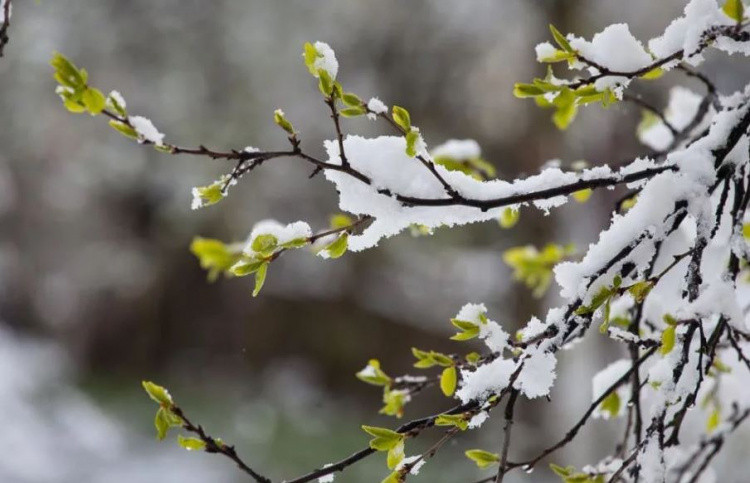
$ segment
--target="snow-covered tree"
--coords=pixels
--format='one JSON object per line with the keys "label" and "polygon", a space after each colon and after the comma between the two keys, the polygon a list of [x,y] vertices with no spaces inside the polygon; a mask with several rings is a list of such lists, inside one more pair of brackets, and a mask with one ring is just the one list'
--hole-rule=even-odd
{"label": "snow-covered tree", "polygon": [[[289,157],[310,168],[310,177],[323,175],[337,191],[341,213],[331,217],[331,226],[314,230],[305,222],[259,221],[245,240],[234,243],[196,237],[191,248],[210,278],[254,276],[253,296],[258,296],[273,262],[289,250],[307,249],[329,260],[377,246],[381,241],[407,230],[424,236],[436,229],[497,220],[506,230],[518,223],[521,210],[530,205],[547,212],[573,199],[584,203],[596,189],[623,189],[608,226],[579,258],[569,246],[519,247],[506,251],[504,259],[515,271],[515,277],[541,295],[555,279],[565,303],[529,320],[516,334],[509,334],[482,303],[466,303],[449,322],[455,327],[456,354],[414,347],[415,366],[427,375],[389,375],[375,358],[356,374],[359,379],[382,389],[382,413],[399,418],[421,391],[437,388],[455,404],[439,413],[410,421],[392,429],[364,426],[370,445],[339,461],[283,482],[332,481],[335,474],[374,454],[383,453],[387,467],[385,483],[404,481],[437,453],[445,443],[469,430],[478,430],[497,407],[505,423],[497,448],[469,449],[465,455],[482,468],[493,469],[483,481],[502,481],[508,472],[550,462],[557,450],[571,443],[591,418],[622,419],[626,430],[608,457],[577,469],[560,460],[550,466],[566,483],[611,481],[676,482],[713,481],[711,462],[736,428],[750,416],[749,329],[746,321],[750,298],[746,283],[750,230],[745,211],[750,200],[750,85],[734,94],[719,93],[707,74],[698,71],[707,50],[750,55],[750,34],[742,1],[692,0],[661,35],[642,44],[624,24],[611,25],[588,40],[551,28],[551,41],[536,46],[536,59],[547,66],[546,76],[515,85],[514,93],[552,111],[554,125],[565,130],[583,105],[628,102],[644,110],[636,135],[651,151],[633,160],[594,166],[549,167],[535,175],[511,181],[496,179],[493,165],[483,160],[479,145],[471,140],[450,140],[430,150],[407,109],[347,91],[333,49],[323,41],[304,45],[303,57],[330,115],[334,137],[325,142],[326,159],[309,154],[300,132],[280,108],[274,112],[274,121],[287,135],[289,146],[273,150],[250,147],[228,150],[171,145],[149,119],[129,113],[125,99],[115,90],[106,96],[89,81],[88,73],[58,53],[52,60],[59,93],[67,110],[108,117],[110,126],[127,137],[171,155],[192,155],[230,162],[230,168],[222,178],[193,189],[193,210],[219,203],[258,167]],[[568,432],[535,457],[523,460],[512,459],[514,409],[522,400],[548,397],[556,378],[557,353],[597,334],[621,342],[625,356],[599,371],[591,382],[592,401]],[[160,405],[154,420],[160,440],[174,427],[183,430],[177,441],[185,448],[223,454],[258,483],[271,481],[227,444],[191,420],[164,387],[145,381],[144,389]],[[630,90],[665,75],[699,79],[706,91],[700,95],[684,87],[672,88],[666,110],[648,104]],[[344,133],[342,119],[362,116],[379,123],[393,134],[370,138]],[[430,438],[433,426],[440,432],[426,451],[409,456],[411,439]],[[695,438],[682,431],[687,419],[701,420],[703,431]],[[469,340],[479,340],[482,351],[461,350]],[[552,64],[563,64],[572,73],[565,75]]]}

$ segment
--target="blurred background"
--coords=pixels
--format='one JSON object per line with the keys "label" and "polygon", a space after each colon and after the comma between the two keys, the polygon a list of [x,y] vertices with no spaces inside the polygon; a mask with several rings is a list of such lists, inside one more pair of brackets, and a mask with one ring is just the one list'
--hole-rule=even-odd
{"label": "blurred background", "polygon": [[[208,281],[187,247],[194,235],[244,241],[254,223],[269,217],[285,222],[303,220],[320,229],[336,209],[336,192],[321,176],[308,181],[309,170],[293,160],[270,163],[243,180],[223,203],[195,212],[190,210],[190,187],[207,184],[232,168],[227,162],[164,155],[124,139],[99,119],[67,113],[56,96],[48,60],[58,50],[89,71],[93,85],[122,92],[131,113],[150,117],[171,143],[226,148],[286,148],[284,135],[272,122],[273,109],[282,108],[302,134],[304,148],[321,155],[323,140],[333,135],[324,104],[300,57],[304,41],[325,40],[336,50],[344,89],[407,107],[431,147],[451,138],[474,138],[505,179],[535,172],[548,161],[605,163],[649,152],[633,136],[640,112],[630,105],[584,108],[567,133],[556,131],[547,112],[512,96],[512,83],[544,75],[544,67],[534,62],[534,45],[549,38],[547,24],[588,37],[612,23],[626,22],[641,40],[656,36],[684,8],[683,0],[433,0],[358,2],[343,0],[175,0],[15,1],[7,53],[0,63],[0,479],[11,483],[84,482],[247,482],[232,464],[214,455],[185,453],[173,440],[156,445],[152,423],[154,408],[139,385],[143,378],[168,386],[189,415],[236,448],[252,466],[278,481],[340,459],[367,444],[359,424],[397,425],[378,414],[380,390],[357,381],[353,374],[376,356],[389,374],[413,373],[410,346],[454,352],[449,320],[465,302],[486,302],[491,317],[513,331],[557,301],[555,285],[541,301],[513,281],[502,251],[514,245],[575,242],[581,253],[607,220],[618,192],[596,193],[585,206],[567,206],[546,216],[534,209],[522,209],[522,223],[508,231],[493,223],[437,232],[431,237],[412,238],[407,234],[383,242],[375,249],[329,262],[299,250],[274,262],[262,295],[251,298],[251,279]],[[590,403],[590,377],[605,364],[625,355],[623,349],[592,333],[579,350],[562,353],[552,401],[523,401],[513,457],[528,456],[562,435]],[[493,418],[476,434],[464,434],[426,465],[417,481],[466,482],[486,476],[460,454],[467,448],[499,446],[500,417]],[[593,421],[573,445],[551,458],[554,463],[583,465],[609,453],[621,431],[618,424]],[[747,62],[715,55],[703,67],[725,93],[737,88],[750,73]],[[383,458],[376,455],[336,478],[344,482],[376,482],[387,474]],[[432,389],[407,406],[406,420],[444,409],[451,403]],[[633,91],[662,106],[669,86],[677,81],[701,89],[674,73]],[[388,130],[367,120],[345,120],[345,131],[375,135]],[[557,481],[543,464],[532,475],[512,474],[510,481]],[[433,433],[408,447],[411,455],[438,436]],[[728,448],[739,455],[745,443]]]}

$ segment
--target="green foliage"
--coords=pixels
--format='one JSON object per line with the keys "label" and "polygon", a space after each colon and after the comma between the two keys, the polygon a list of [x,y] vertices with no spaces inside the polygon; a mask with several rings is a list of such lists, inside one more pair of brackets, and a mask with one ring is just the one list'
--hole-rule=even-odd
{"label": "green foliage", "polygon": [[595,475],[591,475],[586,473],[578,472],[575,467],[571,466],[563,467],[554,464],[550,464],[550,467],[555,474],[561,478],[564,483],[604,483],[605,479],[603,474]]}
{"label": "green foliage", "polygon": [[100,90],[87,85],[88,75],[85,69],[80,69],[68,59],[60,53],[55,53],[51,59],[50,64],[55,70],[53,77],[59,83],[56,92],[62,99],[65,106],[70,112],[77,113],[89,112],[92,115],[98,115],[105,109],[106,103],[106,99]]}
{"label": "green foliage", "polygon": [[261,263],[255,273],[255,283],[254,288],[252,294],[255,298],[260,292],[265,282],[267,273],[268,263],[268,262]]}
{"label": "green foliage", "polygon": [[339,229],[347,227],[353,225],[354,221],[351,217],[343,213],[339,213],[331,216],[329,222],[331,229]]}
{"label": "green foliage", "polygon": [[174,404],[172,398],[167,389],[154,383],[150,381],[142,381],[142,385],[144,389],[152,400],[165,407],[170,407]]}
{"label": "green foliage", "polygon": [[578,315],[585,315],[594,313],[598,309],[603,306],[604,307],[603,322],[600,328],[600,332],[606,333],[608,327],[610,322],[610,308],[612,300],[615,296],[619,295],[622,282],[622,278],[617,274],[614,278],[612,286],[601,287],[597,293],[591,299],[589,305],[582,305],[574,312]]}
{"label": "green foliage", "polygon": [[204,450],[206,446],[206,443],[200,439],[191,437],[183,437],[182,435],[178,435],[177,439],[180,446],[189,451],[197,451]]}
{"label": "green foliage", "polygon": [[454,362],[452,358],[444,354],[434,351],[423,351],[416,348],[412,348],[412,352],[417,361],[414,365],[414,367],[422,369],[432,367],[436,365],[444,367],[449,367],[454,365]]}
{"label": "green foliage", "polygon": [[363,425],[361,428],[373,437],[369,442],[369,447],[377,451],[383,451],[387,452],[387,464],[390,470],[394,468],[404,459],[404,443],[406,436],[402,434],[386,428],[367,426]]}
{"label": "green foliage", "polygon": [[572,194],[573,199],[579,203],[585,203],[591,196],[593,192],[593,190],[589,188],[581,190],[580,190],[573,193]]}
{"label": "green foliage", "polygon": [[109,122],[109,126],[116,130],[124,136],[133,139],[138,139],[138,135],[136,131],[129,125],[120,121],[110,120]]}
{"label": "green foliage", "polygon": [[451,319],[451,323],[461,331],[450,338],[452,340],[459,341],[463,341],[472,339],[478,336],[480,330],[479,325],[472,322],[459,320],[460,319]]}
{"label": "green foliage", "polygon": [[380,363],[377,359],[370,359],[366,367],[355,374],[357,378],[366,383],[378,386],[386,386],[391,384],[392,380],[381,368]]}
{"label": "green foliage", "polygon": [[166,437],[168,430],[172,427],[181,427],[183,423],[182,419],[178,415],[173,412],[174,403],[170,394],[165,388],[149,381],[142,381],[142,386],[152,400],[159,404],[159,408],[156,413],[154,420],[154,424],[157,434],[157,439],[162,440]]}
{"label": "green foliage", "polygon": [[274,122],[291,136],[294,136],[296,133],[292,125],[286,118],[284,112],[280,109],[274,110]]}
{"label": "green foliage", "polygon": [[222,179],[207,186],[197,187],[194,188],[194,194],[198,196],[201,200],[201,206],[210,206],[216,204],[225,198],[224,188],[226,183],[224,179]]}
{"label": "green foliage", "polygon": [[664,320],[667,325],[667,327],[662,331],[660,352],[662,355],[666,355],[670,353],[673,349],[675,344],[676,338],[676,332],[677,322],[668,314],[664,316]]}
{"label": "green foliage", "polygon": [[459,160],[448,156],[436,156],[433,160],[435,164],[440,165],[451,171],[459,171],[471,176],[475,179],[480,180],[494,178],[496,175],[496,170],[493,165],[480,157]]}
{"label": "green foliage", "polygon": [[241,250],[239,245],[227,245],[219,240],[197,237],[193,239],[189,249],[199,260],[200,265],[204,270],[208,270],[208,277],[210,281],[214,281],[222,273],[233,273],[228,271],[241,259]]}
{"label": "green foliage", "polygon": [[478,467],[483,469],[498,463],[500,459],[498,454],[479,449],[472,449],[465,452],[466,457],[475,462]]}
{"label": "green foliage", "polygon": [[570,44],[566,38],[554,25],[550,24],[549,27],[555,41],[561,49],[567,53],[575,54],[575,51]]}
{"label": "green foliage", "polygon": [[517,280],[524,282],[526,286],[533,290],[534,297],[541,297],[547,289],[552,279],[552,270],[555,265],[570,255],[574,253],[574,245],[561,246],[554,244],[548,244],[540,251],[531,245],[511,248],[505,251],[503,255],[503,261],[514,270],[513,277]]}
{"label": "green foliage", "polygon": [[411,130],[411,124],[410,115],[408,111],[404,108],[399,106],[393,106],[392,111],[392,116],[394,121],[405,133],[409,133]]}
{"label": "green foliage", "polygon": [[600,405],[600,410],[604,412],[610,412],[611,417],[615,417],[619,414],[621,407],[621,399],[617,391],[612,391],[602,402]]}
{"label": "green foliage", "polygon": [[706,427],[707,433],[712,433],[719,425],[721,421],[721,414],[719,406],[715,406],[710,413],[706,423]]}
{"label": "green foliage", "polygon": [[520,218],[520,208],[511,208],[509,207],[504,209],[499,219],[499,223],[502,228],[507,229],[511,228],[516,225]]}
{"label": "green foliage", "polygon": [[403,415],[405,406],[409,399],[408,393],[403,390],[390,390],[387,385],[383,393],[383,400],[384,406],[379,411],[380,414],[401,418]]}
{"label": "green foliage", "polygon": [[660,78],[664,75],[665,71],[661,67],[657,67],[653,69],[640,76],[641,79],[648,80],[654,80]]}
{"label": "green foliage", "polygon": [[445,396],[452,396],[456,389],[457,385],[457,370],[455,366],[450,366],[452,367],[447,367],[442,371],[440,379],[440,386],[441,390]]}
{"label": "green foliage", "polygon": [[468,422],[466,414],[440,414],[435,420],[435,426],[451,426],[459,428],[462,432],[469,428],[468,427]]}
{"label": "green foliage", "polygon": [[607,107],[618,100],[610,88],[603,91],[597,91],[593,85],[585,85],[573,90],[554,76],[549,65],[545,79],[535,78],[531,84],[517,83],[514,87],[514,96],[521,98],[534,98],[539,107],[554,109],[555,111],[552,117],[554,123],[559,129],[564,130],[570,125],[577,115],[578,106],[597,102],[601,103],[603,107]]}
{"label": "green foliage", "polygon": [[335,259],[340,257],[347,251],[348,245],[348,233],[342,233],[331,243],[325,248],[330,258]]}
{"label": "green foliage", "polygon": [[742,22],[744,15],[744,3],[740,0],[726,0],[722,8],[723,12],[728,16],[739,23]]}
{"label": "green foliage", "polygon": [[405,137],[406,141],[406,154],[410,157],[416,157],[417,153],[416,145],[418,141],[420,136],[419,131],[412,129],[406,133]]}

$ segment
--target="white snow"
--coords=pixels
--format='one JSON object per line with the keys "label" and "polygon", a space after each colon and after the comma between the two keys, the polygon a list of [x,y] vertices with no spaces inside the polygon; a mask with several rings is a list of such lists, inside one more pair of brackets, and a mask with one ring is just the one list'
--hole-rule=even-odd
{"label": "white snow", "polygon": [[[592,379],[592,402],[598,399],[619,379],[631,369],[632,365],[632,361],[628,359],[621,359],[608,365],[597,373]],[[627,402],[630,398],[630,386],[627,382],[618,387],[615,391],[619,397],[621,402],[619,412],[615,417],[619,417],[625,414]],[[600,407],[597,407],[592,414],[593,417],[598,418],[608,419],[613,416],[609,411],[601,411]]]}
{"label": "white snow", "polygon": [[279,245],[301,238],[308,238],[312,235],[312,231],[309,225],[305,222],[299,221],[285,225],[275,220],[262,220],[255,224],[252,230],[247,243],[243,251],[246,255],[252,256],[256,254],[252,248],[252,243],[258,235],[265,235],[267,234],[275,236]]}
{"label": "white snow", "polygon": [[367,108],[370,112],[369,111],[367,115],[368,119],[372,120],[376,120],[378,114],[385,114],[388,112],[388,108],[378,97],[374,97],[369,100],[367,104]]}
{"label": "white snow", "polygon": [[527,398],[531,399],[548,395],[556,377],[555,369],[557,360],[553,354],[534,347],[525,350],[529,357],[524,360],[523,368],[513,386],[519,389]]}
{"label": "white snow", "polygon": [[436,147],[431,151],[431,155],[435,158],[441,157],[445,157],[460,161],[481,157],[481,149],[479,145],[475,140],[471,139],[457,140],[459,139],[451,139]]}
{"label": "white snow", "polygon": [[159,146],[163,146],[163,142],[164,134],[159,132],[153,124],[152,121],[147,118],[140,116],[129,116],[129,121],[138,134],[141,142],[147,141]]}
{"label": "white snow", "polygon": [[[702,99],[700,95],[685,87],[681,86],[675,86],[670,91],[669,102],[664,114],[667,121],[676,129],[680,131],[687,127],[697,112]],[[672,142],[674,137],[663,121],[659,120],[650,127],[638,133],[640,142],[658,151],[667,149]]]}
{"label": "white snow", "polygon": [[616,73],[624,73],[636,71],[652,64],[652,58],[645,49],[642,43],[631,34],[628,25],[623,23],[610,25],[595,35],[590,42],[573,36],[570,41],[571,46],[578,51],[583,57]]}
{"label": "white snow", "polygon": [[329,74],[332,79],[336,78],[338,73],[339,65],[333,50],[327,43],[318,41],[313,44],[319,55],[316,59],[313,65],[315,70],[323,69]]}
{"label": "white snow", "polygon": [[[372,216],[375,220],[361,234],[350,236],[349,247],[352,251],[360,251],[377,245],[380,239],[393,236],[415,223],[431,228],[459,225],[497,219],[506,206],[519,207],[510,203],[485,211],[469,206],[452,205],[437,208],[428,206],[406,206],[395,198],[378,192],[384,188],[395,194],[426,199],[445,199],[447,195],[442,185],[419,161],[408,157],[405,153],[406,144],[403,137],[385,136],[370,139],[358,136],[347,136],[344,141],[344,147],[351,166],[374,181],[369,185],[345,173],[332,170],[325,170],[325,177],[335,184],[339,193],[339,208],[345,212]],[[606,166],[594,168],[580,172],[565,172],[557,168],[549,168],[534,176],[510,182],[502,180],[481,181],[458,171],[450,171],[441,166],[435,166],[437,172],[461,194],[468,198],[480,200],[490,200],[562,186],[583,179],[587,180],[616,177],[625,171],[614,173]],[[328,164],[341,165],[337,141],[326,141],[325,146],[328,153]],[[536,206],[544,210],[559,206],[567,202],[568,196],[558,196],[550,199],[535,201]]]}

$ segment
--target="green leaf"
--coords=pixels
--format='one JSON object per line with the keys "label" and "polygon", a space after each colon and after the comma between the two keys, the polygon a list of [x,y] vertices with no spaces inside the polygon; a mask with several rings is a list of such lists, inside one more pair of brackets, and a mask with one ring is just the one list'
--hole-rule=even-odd
{"label": "green leaf", "polygon": [[585,188],[587,189],[580,190],[573,193],[572,194],[572,198],[573,196],[574,200],[580,203],[585,203],[591,196],[593,192],[594,191],[590,188]]}
{"label": "green leaf", "polygon": [[303,56],[305,63],[309,71],[312,75],[317,76],[317,71],[314,66],[315,62],[319,55],[316,49],[312,43],[306,42],[304,45],[304,49]]}
{"label": "green leaf", "polygon": [[338,229],[347,227],[352,225],[354,221],[351,217],[342,213],[331,215],[329,223],[331,229]]}
{"label": "green leaf", "polygon": [[277,109],[274,113],[274,122],[285,131],[290,135],[294,135],[295,131],[292,125],[285,117],[284,113],[281,109]]}
{"label": "green leaf", "polygon": [[620,413],[621,405],[621,399],[617,391],[612,391],[602,402],[600,406],[600,410],[604,412],[605,411],[610,413],[611,417],[616,417]]}
{"label": "green leaf", "polygon": [[468,427],[468,422],[464,414],[440,414],[435,420],[435,426],[453,426],[458,428],[464,432]]}
{"label": "green leaf", "polygon": [[386,428],[376,427],[363,425],[362,429],[375,438],[370,440],[369,444],[371,448],[377,451],[388,451],[394,448],[403,441],[404,435]]}
{"label": "green leaf", "polygon": [[648,80],[654,80],[659,78],[663,76],[665,72],[661,67],[657,67],[647,72],[641,76],[641,79]]}
{"label": "green leaf", "polygon": [[727,0],[724,4],[722,8],[723,12],[732,19],[738,22],[742,22],[744,15],[744,6],[742,0]]}
{"label": "green leaf", "polygon": [[363,107],[363,103],[361,99],[355,94],[351,93],[344,93],[341,98],[344,104],[350,107]]}
{"label": "green leaf", "polygon": [[371,359],[366,367],[355,374],[357,378],[366,383],[378,386],[386,386],[391,384],[391,378],[380,368],[380,362],[376,359]]}
{"label": "green leaf", "polygon": [[575,118],[577,113],[576,97],[572,90],[566,87],[558,94],[552,102],[556,109],[555,113],[553,115],[553,121],[557,128],[561,130],[565,130]]}
{"label": "green leaf", "polygon": [[676,334],[676,325],[668,325],[668,327],[663,330],[661,338],[661,345],[660,352],[662,355],[666,355],[670,353],[673,349],[675,344]]}
{"label": "green leaf", "polygon": [[190,250],[199,260],[201,268],[209,271],[209,280],[212,281],[216,279],[218,275],[234,268],[233,266],[241,259],[241,251],[237,248],[232,248],[219,240],[199,237],[195,237],[190,246]]}
{"label": "green leaf", "polygon": [[631,286],[628,291],[637,303],[641,303],[648,295],[653,287],[653,283],[649,281],[639,281]]}
{"label": "green leaf", "polygon": [[324,69],[318,69],[319,85],[319,90],[326,96],[331,96],[334,90],[334,82],[329,73]]}
{"label": "green leaf", "polygon": [[253,297],[257,296],[261,290],[265,282],[268,266],[268,262],[261,264],[255,272],[255,284],[254,289],[252,293]]}
{"label": "green leaf", "polygon": [[264,260],[256,260],[247,258],[249,259],[244,259],[231,266],[229,270],[232,275],[239,277],[247,276],[252,274],[256,272],[265,262]]}
{"label": "green leaf", "polygon": [[550,24],[549,27],[555,41],[562,50],[568,53],[574,53],[575,51],[570,44],[566,38],[560,31],[553,26],[555,25]]}
{"label": "green leaf", "polygon": [[81,99],[87,110],[93,115],[98,115],[104,110],[106,103],[106,99],[100,90],[90,87],[83,91]]}
{"label": "green leaf", "polygon": [[339,258],[346,252],[348,245],[348,233],[343,233],[333,242],[326,247],[326,249],[330,258],[335,259]]}
{"label": "green leaf", "polygon": [[555,474],[563,478],[570,476],[575,470],[575,467],[571,466],[563,467],[551,463],[550,468]]}
{"label": "green leaf", "polygon": [[224,181],[217,181],[208,186],[196,187],[194,189],[194,195],[200,198],[201,202],[200,206],[204,207],[213,205],[221,201],[226,196],[223,190],[225,183]]}
{"label": "green leaf", "polygon": [[405,135],[406,143],[406,154],[410,157],[415,157],[417,153],[416,148],[416,144],[419,138],[419,132],[415,130],[411,130]]}
{"label": "green leaf", "polygon": [[381,481],[381,483],[400,483],[404,481],[402,476],[400,472],[396,471],[390,473],[386,478]]}
{"label": "green leaf", "polygon": [[546,91],[536,85],[530,84],[516,83],[514,86],[513,95],[519,98],[524,98],[540,96],[546,93]]}
{"label": "green leaf", "polygon": [[71,61],[61,54],[56,52],[50,62],[50,64],[55,70],[55,79],[62,85],[75,89],[80,89],[84,87],[86,82],[86,75],[74,65]]}
{"label": "green leaf", "polygon": [[109,120],[109,126],[116,130],[123,135],[129,138],[133,139],[137,139],[138,135],[136,131],[130,126],[122,122],[114,120]]}
{"label": "green leaf", "polygon": [[178,435],[178,444],[185,449],[189,451],[193,451],[202,450],[206,448],[206,443],[200,439],[191,437],[183,437],[182,435]]}
{"label": "green leaf", "polygon": [[257,234],[253,239],[251,243],[251,248],[254,252],[262,254],[266,256],[272,254],[278,245],[278,239],[275,235],[269,234]]}
{"label": "green leaf", "polygon": [[501,227],[505,229],[508,229],[516,225],[520,217],[520,209],[508,207],[504,209],[498,221]]}
{"label": "green leaf", "polygon": [[142,385],[144,389],[147,393],[151,399],[163,406],[170,407],[174,404],[172,398],[167,389],[154,383],[150,381],[142,381]]}
{"label": "green leaf", "polygon": [[440,382],[440,387],[442,391],[445,396],[452,396],[456,390],[457,382],[457,370],[455,366],[451,366],[444,369],[441,375]]}
{"label": "green leaf", "polygon": [[750,223],[744,223],[742,227],[742,233],[744,238],[746,239],[750,239]]}
{"label": "green leaf", "polygon": [[479,449],[472,449],[465,452],[466,457],[470,459],[476,463],[479,468],[486,468],[494,464],[498,463],[500,459],[498,454],[492,453]]}
{"label": "green leaf", "polygon": [[160,407],[155,415],[154,424],[157,434],[157,439],[161,441],[165,438],[170,427],[169,423],[166,416],[166,410],[162,407]]}
{"label": "green leaf", "polygon": [[380,414],[395,416],[400,419],[403,415],[405,405],[408,401],[408,392],[404,390],[390,390],[386,387],[383,394],[383,400],[384,406],[379,411]]}
{"label": "green leaf", "polygon": [[407,133],[411,131],[411,124],[410,115],[408,111],[402,107],[398,106],[393,106],[392,111],[392,116],[394,121],[403,131]]}
{"label": "green leaf", "polygon": [[350,107],[342,109],[339,112],[340,115],[347,118],[357,117],[366,114],[366,108],[362,106],[355,107]]}
{"label": "green leaf", "polygon": [[714,407],[710,414],[706,424],[706,428],[708,433],[713,432],[719,425],[721,421],[721,415],[720,411],[718,407]]}
{"label": "green leaf", "polygon": [[400,440],[394,447],[388,450],[387,455],[387,467],[392,470],[404,459],[404,441]]}

